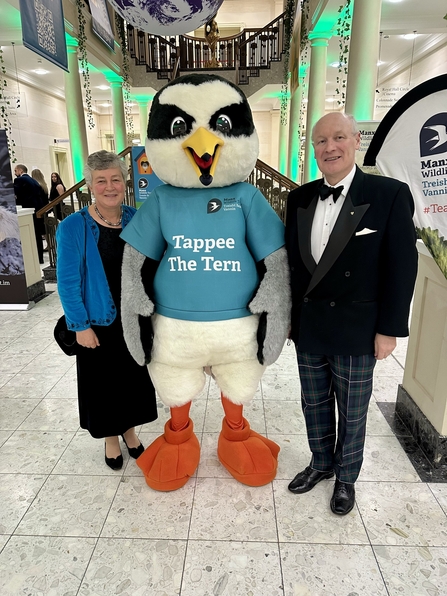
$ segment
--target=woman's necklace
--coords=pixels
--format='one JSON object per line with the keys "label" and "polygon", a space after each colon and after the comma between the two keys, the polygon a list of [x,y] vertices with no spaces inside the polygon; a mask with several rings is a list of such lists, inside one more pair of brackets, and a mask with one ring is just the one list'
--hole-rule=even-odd
{"label": "woman's necklace", "polygon": [[105,218],[103,216],[99,211],[95,203],[94,206],[95,211],[99,218],[107,224],[113,227],[117,227],[121,225],[123,214],[123,209],[121,205],[121,208],[120,217],[118,221],[119,222],[113,223],[109,221]]}

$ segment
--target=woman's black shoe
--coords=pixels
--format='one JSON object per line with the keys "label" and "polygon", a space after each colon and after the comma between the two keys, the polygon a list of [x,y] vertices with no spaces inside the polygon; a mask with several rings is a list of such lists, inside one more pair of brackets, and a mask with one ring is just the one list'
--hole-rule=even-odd
{"label": "woman's black shoe", "polygon": [[141,442],[139,446],[134,448],[128,447],[128,446],[125,439],[123,435],[122,436],[123,440],[127,448],[130,457],[136,459],[143,453],[145,449]]}
{"label": "woman's black shoe", "polygon": [[[121,453],[117,458],[108,458],[105,454],[105,463],[113,470],[119,470],[122,468],[123,464],[123,457]],[[106,450],[106,444],[105,446],[105,452]]]}

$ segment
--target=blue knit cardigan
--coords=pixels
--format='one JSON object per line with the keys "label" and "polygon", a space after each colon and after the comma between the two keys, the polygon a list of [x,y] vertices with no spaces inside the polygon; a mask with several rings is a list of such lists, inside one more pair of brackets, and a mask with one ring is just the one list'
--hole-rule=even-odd
{"label": "blue knit cardigan", "polygon": [[[99,236],[99,228],[86,207],[81,210],[67,217],[59,224],[56,231],[57,249],[57,279],[58,291],[63,309],[66,317],[67,327],[75,331],[82,331],[93,325],[108,326],[116,319],[116,307],[110,292],[101,258],[97,247]],[[135,208],[123,205],[122,228],[126,226],[136,212]]]}

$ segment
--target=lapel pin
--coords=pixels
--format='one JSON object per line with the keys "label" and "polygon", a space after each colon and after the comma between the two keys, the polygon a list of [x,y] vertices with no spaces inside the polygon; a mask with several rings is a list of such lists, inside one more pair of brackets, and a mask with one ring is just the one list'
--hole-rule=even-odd
{"label": "lapel pin", "polygon": [[354,215],[354,212],[352,210],[351,215]]}

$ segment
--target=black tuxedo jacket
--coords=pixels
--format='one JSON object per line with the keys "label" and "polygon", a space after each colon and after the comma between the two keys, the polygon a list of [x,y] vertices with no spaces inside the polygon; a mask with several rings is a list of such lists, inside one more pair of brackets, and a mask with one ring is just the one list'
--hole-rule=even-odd
{"label": "black tuxedo jacket", "polygon": [[288,198],[286,228],[286,244],[291,272],[292,298],[292,338],[300,351],[331,355],[359,355],[373,353],[375,333],[399,337],[408,335],[408,316],[417,270],[416,236],[413,221],[414,203],[409,187],[404,183],[390,178],[365,174],[358,168],[325,250],[317,265],[311,254],[311,228],[318,199],[318,189],[323,179],[308,183],[291,192]]}
{"label": "black tuxedo jacket", "polygon": [[14,191],[16,198],[16,204],[26,208],[34,208],[36,212],[49,202],[43,189],[37,181],[24,172],[22,175],[14,179]]}

